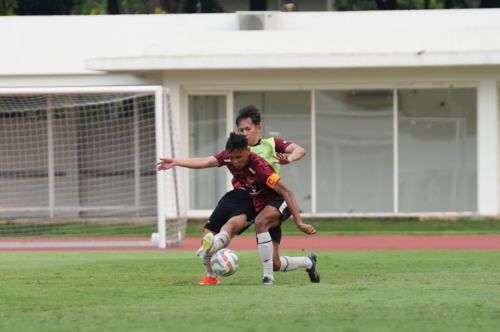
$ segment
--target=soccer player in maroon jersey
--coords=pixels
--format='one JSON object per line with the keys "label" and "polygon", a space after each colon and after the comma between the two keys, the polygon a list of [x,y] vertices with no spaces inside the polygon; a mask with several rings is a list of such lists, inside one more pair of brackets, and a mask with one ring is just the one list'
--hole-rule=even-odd
{"label": "soccer player in maroon jersey", "polygon": [[[210,262],[212,255],[222,248],[228,247],[233,237],[242,233],[254,223],[255,211],[252,199],[241,184],[233,178],[232,183],[234,187],[221,198],[204,226],[204,236],[196,255],[201,258],[207,275],[200,280],[199,285],[218,284],[219,279],[210,266]],[[277,138],[260,139],[259,134],[261,130],[261,115],[259,109],[253,105],[248,105],[240,108],[235,122],[238,128],[238,132],[246,137],[251,151],[256,153],[267,161],[280,176],[280,165],[286,165],[294,161],[300,160],[306,153],[305,149],[296,144]],[[270,230],[274,251],[273,260],[274,264],[280,265],[279,246],[281,235],[279,226]],[[290,266],[287,271],[293,270]],[[316,282],[312,278],[310,282]]]}
{"label": "soccer player in maroon jersey", "polygon": [[[281,237],[281,223],[292,215],[298,228],[307,235],[316,233],[314,227],[302,222],[298,206],[292,192],[279,177],[269,163],[256,154],[250,151],[246,137],[232,132],[226,144],[226,150],[212,157],[184,159],[161,158],[161,161],[156,164],[158,170],[166,170],[176,166],[198,169],[219,166],[226,166],[237,180],[245,189],[252,198],[254,203],[257,215],[255,225],[259,250],[263,264],[264,275],[262,283],[266,285],[274,284],[274,278],[273,271],[290,271],[302,267],[306,268],[312,282],[319,282],[320,277],[316,267],[316,257],[313,253],[303,257],[279,257],[279,252],[274,253],[273,242],[269,230],[276,229]],[[272,260],[275,254],[280,260]]]}

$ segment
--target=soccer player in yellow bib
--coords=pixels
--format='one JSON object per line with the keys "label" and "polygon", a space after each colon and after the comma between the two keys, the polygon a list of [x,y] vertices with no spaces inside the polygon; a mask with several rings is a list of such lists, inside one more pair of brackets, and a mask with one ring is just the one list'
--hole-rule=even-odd
{"label": "soccer player in yellow bib", "polygon": [[[217,284],[220,280],[210,267],[210,260],[213,254],[219,250],[227,247],[234,236],[241,233],[251,226],[255,216],[255,211],[252,199],[238,182],[233,179],[234,189],[224,195],[219,202],[205,226],[205,234],[200,248],[197,253],[203,262],[207,275],[200,280],[199,284]],[[312,253],[302,257],[279,257],[279,245],[281,238],[281,222],[290,217],[287,207],[275,206],[276,217],[272,220],[266,220],[265,224],[256,224],[256,228],[258,245],[262,260],[267,262],[264,268],[268,276],[268,282],[273,282],[272,271],[291,271],[300,268],[307,268],[311,282],[319,282],[319,275],[316,269],[316,255]],[[240,109],[236,121],[238,132],[246,137],[251,151],[257,154],[267,161],[275,170],[278,175],[280,174],[280,165],[286,165],[292,162],[299,160],[306,155],[305,149],[296,144],[277,138],[260,139],[259,134],[261,130],[261,114],[257,107],[249,105]],[[268,270],[272,259],[272,270]]]}
{"label": "soccer player in yellow bib", "polygon": [[[292,192],[268,162],[255,153],[250,151],[247,138],[243,135],[232,132],[227,141],[225,150],[213,156],[202,158],[179,159],[167,158],[160,158],[160,162],[156,163],[158,171],[167,170],[175,166],[199,169],[211,167],[219,167],[226,166],[251,198],[256,211],[255,226],[259,251],[263,264],[264,277],[261,284],[268,285],[274,284],[274,271],[281,271],[285,272],[295,270],[299,268],[306,268],[311,282],[320,282],[320,276],[316,268],[316,256],[312,253],[302,257],[280,257],[278,251],[281,238],[281,223],[293,215],[295,224],[298,229],[306,234],[316,234],[314,226],[303,223],[301,219],[299,208]],[[207,254],[212,254],[215,246],[213,233],[209,232],[205,236],[198,254],[202,253],[201,257],[207,258]],[[271,232],[274,228],[278,232]],[[274,250],[275,242],[278,246]]]}

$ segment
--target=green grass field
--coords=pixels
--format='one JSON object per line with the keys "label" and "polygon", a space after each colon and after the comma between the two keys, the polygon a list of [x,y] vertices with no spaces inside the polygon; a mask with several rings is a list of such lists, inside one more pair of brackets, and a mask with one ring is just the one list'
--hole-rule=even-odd
{"label": "green grass field", "polygon": [[[437,235],[446,234],[451,235],[500,234],[500,220],[468,220],[464,219],[454,220],[431,220],[421,221],[416,218],[408,219],[316,219],[304,221],[313,225],[320,235],[378,235],[382,234],[417,235]],[[116,222],[111,224],[82,221],[78,220],[70,222],[46,221],[37,224],[7,220],[0,220],[0,238],[23,237],[134,237],[138,236],[150,237],[152,233],[157,231],[156,222],[142,223],[124,223]],[[203,234],[203,228],[206,220],[191,220],[187,222],[186,237],[197,237]],[[289,220],[282,225],[284,235],[296,235],[301,234],[294,224],[293,220]],[[253,228],[242,234],[246,236],[255,236]]]}
{"label": "green grass field", "polygon": [[[262,268],[259,254],[255,251],[238,251],[241,266],[235,275],[222,279],[219,286],[200,286],[196,283],[204,273],[200,260],[195,257],[193,252],[176,251],[90,251],[86,252],[0,252],[0,331],[269,331],[498,331],[500,326],[500,251],[358,251],[318,252],[318,267],[322,279],[320,284],[311,284],[304,270],[276,274],[276,286],[260,286]],[[300,252],[282,252],[289,255],[304,255]]]}
{"label": "green grass field", "polygon": [[[379,235],[383,234],[400,235],[467,235],[490,234],[500,234],[500,220],[430,220],[422,221],[415,218],[411,219],[323,219],[314,219],[304,220],[305,223],[312,224],[320,235]],[[187,227],[186,236],[198,236],[203,233],[203,228],[206,221],[189,221]],[[303,235],[296,227],[292,219],[282,223],[282,230],[284,235]],[[251,231],[246,231],[243,235],[249,235],[254,236],[255,234],[252,227]]]}

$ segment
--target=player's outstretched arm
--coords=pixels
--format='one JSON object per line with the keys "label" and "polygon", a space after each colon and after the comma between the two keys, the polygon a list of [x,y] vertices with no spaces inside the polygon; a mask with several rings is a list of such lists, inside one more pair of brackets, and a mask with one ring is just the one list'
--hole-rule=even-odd
{"label": "player's outstretched arm", "polygon": [[291,212],[295,222],[297,228],[308,235],[315,234],[316,232],[315,228],[311,225],[303,223],[301,219],[300,212],[298,205],[296,201],[293,193],[285,184],[281,178],[274,186],[274,190],[284,198],[287,204],[287,205]]}
{"label": "player's outstretched arm", "polygon": [[276,159],[273,163],[277,163],[281,165],[285,165],[290,163],[294,161],[300,160],[302,158],[306,155],[306,150],[300,146],[294,143],[291,143],[285,150],[286,153],[289,153],[289,155],[286,155],[282,153],[278,153],[277,152],[275,156],[272,156]]}
{"label": "player's outstretched arm", "polygon": [[199,158],[182,159],[170,158],[160,158],[160,161],[155,164],[158,171],[167,170],[175,166],[183,167],[187,168],[198,169],[208,168],[218,166],[218,160],[213,156],[209,156],[211,157]]}

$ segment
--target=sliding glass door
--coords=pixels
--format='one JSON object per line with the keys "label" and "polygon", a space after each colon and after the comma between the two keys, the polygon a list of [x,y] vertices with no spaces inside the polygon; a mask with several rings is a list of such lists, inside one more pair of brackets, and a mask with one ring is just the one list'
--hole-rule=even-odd
{"label": "sliding glass door", "polygon": [[[226,105],[227,99],[225,95],[188,95],[188,124],[189,158],[211,156],[224,150],[226,140],[228,136],[226,128]],[[204,169],[191,169],[188,171],[189,177],[189,209],[194,210],[214,209],[218,201],[226,191],[226,175],[228,171],[226,167],[219,167]]]}

